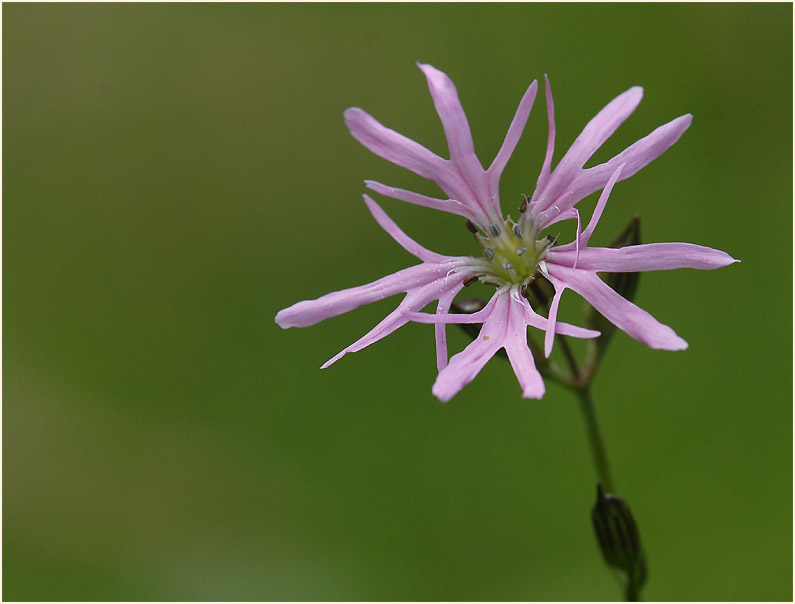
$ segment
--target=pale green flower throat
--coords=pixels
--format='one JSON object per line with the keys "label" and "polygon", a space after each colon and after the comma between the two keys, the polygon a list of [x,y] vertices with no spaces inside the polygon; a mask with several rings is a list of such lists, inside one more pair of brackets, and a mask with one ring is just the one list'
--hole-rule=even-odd
{"label": "pale green flower throat", "polygon": [[487,261],[487,273],[479,276],[479,280],[484,283],[492,283],[498,286],[513,284],[526,284],[537,274],[539,265],[546,257],[545,251],[556,242],[551,238],[536,239],[537,233],[531,221],[514,222],[509,216],[503,223],[492,222],[485,231],[481,231],[469,220],[466,225],[474,235],[480,246]]}

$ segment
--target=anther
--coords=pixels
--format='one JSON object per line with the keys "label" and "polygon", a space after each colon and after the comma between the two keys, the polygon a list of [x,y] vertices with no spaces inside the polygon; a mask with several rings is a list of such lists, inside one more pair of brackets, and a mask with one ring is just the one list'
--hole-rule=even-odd
{"label": "anther", "polygon": [[485,246],[483,249],[484,253],[489,259],[489,260],[493,260],[495,256],[494,250],[489,246]]}
{"label": "anther", "polygon": [[467,219],[466,222],[466,226],[469,231],[474,234],[477,234],[478,231],[476,227],[472,222],[471,220]]}
{"label": "anther", "polygon": [[526,211],[528,203],[528,199],[527,196],[524,196],[524,200],[519,209],[520,209],[520,212],[523,213]]}
{"label": "anther", "polygon": [[501,229],[499,225],[495,223],[493,223],[489,225],[488,230],[492,237],[497,238],[501,233]]}
{"label": "anther", "polygon": [[518,223],[513,225],[513,229],[512,229],[514,234],[518,239],[522,239],[522,235],[520,227]]}
{"label": "anther", "polygon": [[478,275],[472,275],[464,280],[463,283],[463,287],[467,287],[476,282],[480,279]]}
{"label": "anther", "polygon": [[506,262],[502,265],[503,269],[510,271],[514,269],[514,265]]}
{"label": "anther", "polygon": [[526,246],[522,246],[516,252],[518,256],[521,256],[526,253],[527,249],[527,247]]}

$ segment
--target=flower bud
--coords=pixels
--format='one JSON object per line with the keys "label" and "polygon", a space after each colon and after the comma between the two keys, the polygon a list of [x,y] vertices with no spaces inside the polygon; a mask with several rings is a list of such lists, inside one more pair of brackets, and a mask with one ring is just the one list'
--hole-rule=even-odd
{"label": "flower bud", "polygon": [[626,589],[628,600],[637,600],[639,590],[646,580],[647,574],[645,557],[643,552],[637,527],[628,505],[618,496],[604,492],[600,483],[597,487],[597,496],[592,512],[592,520],[597,539],[604,558],[607,564],[617,571]]}

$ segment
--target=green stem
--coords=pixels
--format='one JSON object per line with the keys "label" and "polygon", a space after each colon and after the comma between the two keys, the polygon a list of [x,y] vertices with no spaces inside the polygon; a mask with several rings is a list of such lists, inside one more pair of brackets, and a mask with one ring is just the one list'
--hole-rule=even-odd
{"label": "green stem", "polygon": [[605,492],[614,493],[614,487],[605,447],[599,427],[592,395],[590,389],[590,373],[583,373],[565,337],[559,336],[557,341],[563,352],[571,372],[571,386],[578,396],[586,427],[586,431],[593,459],[599,480]]}
{"label": "green stem", "polygon": [[572,381],[574,389],[579,389],[583,387],[587,387],[587,382],[582,382],[582,373],[575,357],[565,337],[560,336],[557,340],[558,343],[563,352],[567,362],[570,368]]}
{"label": "green stem", "polygon": [[[593,461],[601,487],[598,492],[615,493],[615,489],[604,443],[599,426],[590,385],[600,357],[600,350],[592,350],[584,367],[580,366],[565,337],[560,336],[557,340],[559,344],[570,370],[570,377],[566,382],[577,394],[585,423],[587,437],[591,451]],[[640,601],[639,592],[645,577],[645,561],[640,553],[641,577],[634,572],[638,569],[634,568],[624,574],[625,600],[631,602]],[[615,567],[609,560],[607,565]]]}
{"label": "green stem", "polygon": [[611,493],[615,493],[612,477],[604,443],[599,427],[592,395],[589,386],[585,385],[576,390],[580,403],[580,408],[583,414],[586,426],[586,431],[593,459],[600,482],[605,492]]}

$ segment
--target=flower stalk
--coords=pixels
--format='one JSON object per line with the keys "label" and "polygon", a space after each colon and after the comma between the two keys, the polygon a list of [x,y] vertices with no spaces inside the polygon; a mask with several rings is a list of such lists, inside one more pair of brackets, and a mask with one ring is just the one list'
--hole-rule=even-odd
{"label": "flower stalk", "polygon": [[613,480],[604,442],[599,426],[591,390],[589,384],[576,390],[579,399],[580,407],[585,424],[587,436],[594,464],[599,481],[609,493],[615,492]]}
{"label": "flower stalk", "polygon": [[[577,397],[594,466],[598,480],[598,496],[592,511],[593,526],[605,563],[616,572],[622,584],[626,601],[639,601],[641,588],[647,577],[646,559],[641,547],[637,525],[626,502],[615,494],[615,485],[597,415],[591,386],[597,370],[614,332],[609,322],[590,305],[586,310],[586,323],[589,327],[602,330],[602,334],[591,341],[584,361],[580,364],[566,336],[557,335],[556,342],[566,362],[566,368],[559,367],[553,360],[546,357],[532,337],[528,337],[528,344],[538,361],[538,369],[545,379],[552,379],[572,390]],[[551,283],[543,277],[532,281],[520,291],[528,303],[540,310],[549,308],[553,292]],[[639,274],[626,273],[610,280],[610,285],[629,300],[635,297],[639,279]],[[622,234],[616,239],[611,247],[640,244],[639,221],[636,215]],[[472,314],[482,311],[487,303],[474,299],[469,299],[451,304],[452,312]],[[475,323],[458,324],[473,340],[479,336],[479,330]],[[497,354],[507,359],[507,354]]]}

